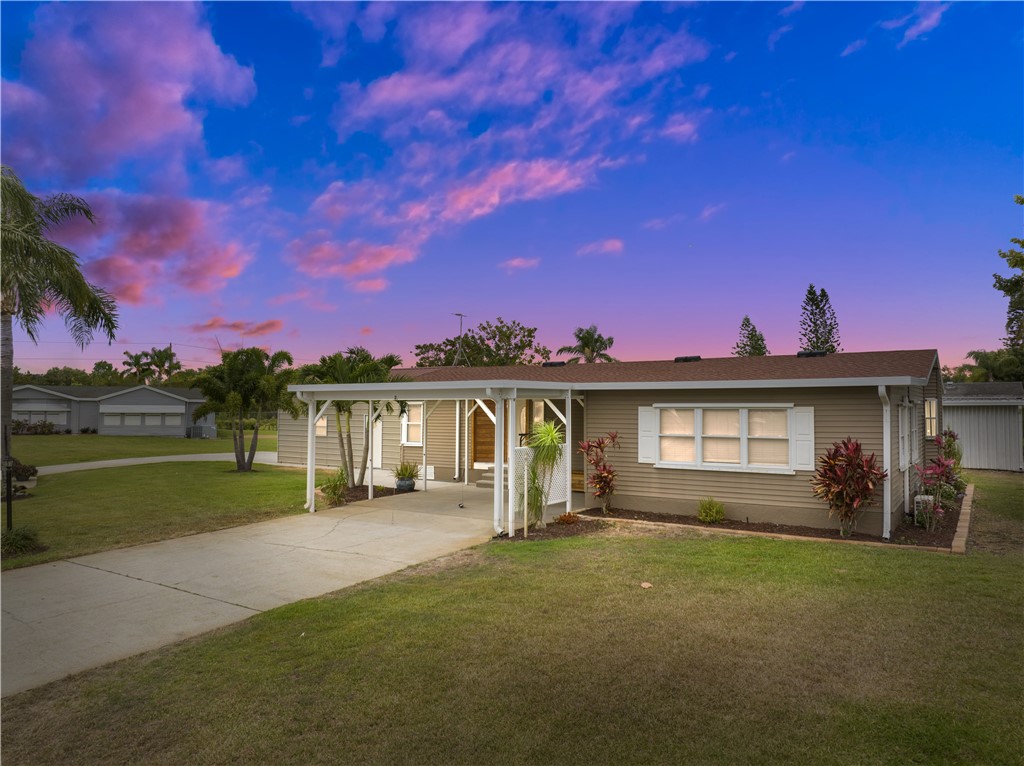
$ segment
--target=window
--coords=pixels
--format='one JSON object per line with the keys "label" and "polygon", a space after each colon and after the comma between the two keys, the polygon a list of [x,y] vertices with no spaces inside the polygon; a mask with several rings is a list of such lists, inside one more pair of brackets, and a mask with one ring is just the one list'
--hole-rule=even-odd
{"label": "window", "polygon": [[322,416],[315,422],[315,436],[327,436],[327,420],[326,416]]}
{"label": "window", "polygon": [[814,443],[813,408],[784,405],[737,406],[695,405],[657,405],[639,408],[638,462],[654,464],[659,467],[766,472],[788,472],[814,469]]}
{"label": "window", "polygon": [[142,416],[138,414],[124,414],[124,426],[142,426]]}
{"label": "window", "polygon": [[116,414],[107,413],[103,415],[103,426],[121,426],[121,414]]}
{"label": "window", "polygon": [[164,426],[182,426],[182,415],[178,414],[165,414],[164,417]]}
{"label": "window", "polygon": [[422,432],[423,402],[409,402],[406,413],[402,418],[402,422],[401,443],[406,446],[422,446]]}
{"label": "window", "polygon": [[162,426],[162,415],[158,414],[146,414],[144,417],[144,422],[146,426]]}
{"label": "window", "polygon": [[67,426],[67,412],[48,412],[45,419],[55,425],[63,426]]}
{"label": "window", "polygon": [[933,398],[925,399],[925,436],[930,439],[935,438],[938,434],[938,414],[937,399]]}

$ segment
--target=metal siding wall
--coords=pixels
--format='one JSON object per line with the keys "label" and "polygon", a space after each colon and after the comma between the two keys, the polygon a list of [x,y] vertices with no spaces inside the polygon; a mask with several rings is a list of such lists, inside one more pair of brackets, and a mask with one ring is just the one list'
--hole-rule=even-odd
{"label": "metal siding wall", "polygon": [[962,465],[966,468],[1019,471],[1024,470],[1024,446],[1021,439],[1021,411],[1019,407],[997,406],[946,406],[943,410],[945,425],[955,431],[960,437],[964,454]]}

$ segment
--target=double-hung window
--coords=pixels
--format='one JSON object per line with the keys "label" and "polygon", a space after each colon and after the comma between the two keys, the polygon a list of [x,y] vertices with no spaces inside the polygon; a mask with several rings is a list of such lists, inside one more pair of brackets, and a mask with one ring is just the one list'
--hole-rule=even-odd
{"label": "double-hung window", "polygon": [[930,439],[935,438],[938,434],[938,407],[936,398],[927,398],[925,401],[925,437]]}
{"label": "double-hung window", "polygon": [[401,426],[401,443],[405,446],[422,446],[422,434],[423,402],[408,402],[406,413],[402,417]]}
{"label": "double-hung window", "polygon": [[686,405],[665,404],[640,408],[638,462],[652,463],[661,468],[678,468],[789,473],[796,470],[813,470],[814,450],[813,408],[788,405]]}

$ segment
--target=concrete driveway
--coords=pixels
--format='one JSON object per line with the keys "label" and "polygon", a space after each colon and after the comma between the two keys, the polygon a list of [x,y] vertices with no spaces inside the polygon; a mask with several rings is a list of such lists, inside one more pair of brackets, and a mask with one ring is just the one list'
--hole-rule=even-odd
{"label": "concrete driveway", "polygon": [[352,504],[341,509],[290,517],[5,572],[0,577],[2,593],[2,668],[0,692],[5,696],[245,619],[258,612],[353,585],[485,541],[492,535],[490,490],[431,482],[429,491]]}

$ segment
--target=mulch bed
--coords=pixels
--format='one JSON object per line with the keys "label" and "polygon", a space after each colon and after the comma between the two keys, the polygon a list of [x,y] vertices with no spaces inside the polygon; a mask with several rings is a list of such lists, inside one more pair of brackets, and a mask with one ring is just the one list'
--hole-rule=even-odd
{"label": "mulch bed", "polygon": [[[857,532],[846,538],[842,538],[838,529],[824,529],[804,526],[777,524],[766,522],[750,522],[728,519],[716,524],[702,522],[697,517],[678,514],[655,513],[620,509],[611,509],[606,515],[599,507],[580,512],[584,516],[599,519],[627,519],[698,527],[708,529],[726,529],[791,535],[814,538],[839,540],[843,539],[873,542],[885,542],[879,537]],[[955,510],[947,511],[935,532],[928,532],[924,528],[915,526],[911,520],[905,520],[893,533],[892,542],[901,545],[929,546],[949,548],[956,530],[962,499],[957,499]]]}
{"label": "mulch bed", "polygon": [[531,528],[529,532],[529,537],[524,538],[521,530],[517,531],[516,537],[511,538],[503,536],[495,538],[495,542],[506,543],[517,543],[557,539],[585,535],[597,532],[610,526],[608,522],[600,519],[588,518],[578,514],[575,523],[566,523],[555,521],[547,524],[543,529]]}
{"label": "mulch bed", "polygon": [[[345,498],[345,502],[353,502],[369,499],[369,487],[365,485],[347,489]],[[418,491],[417,490],[399,491],[392,487],[378,486],[374,488],[374,497],[377,498],[405,494]]]}

